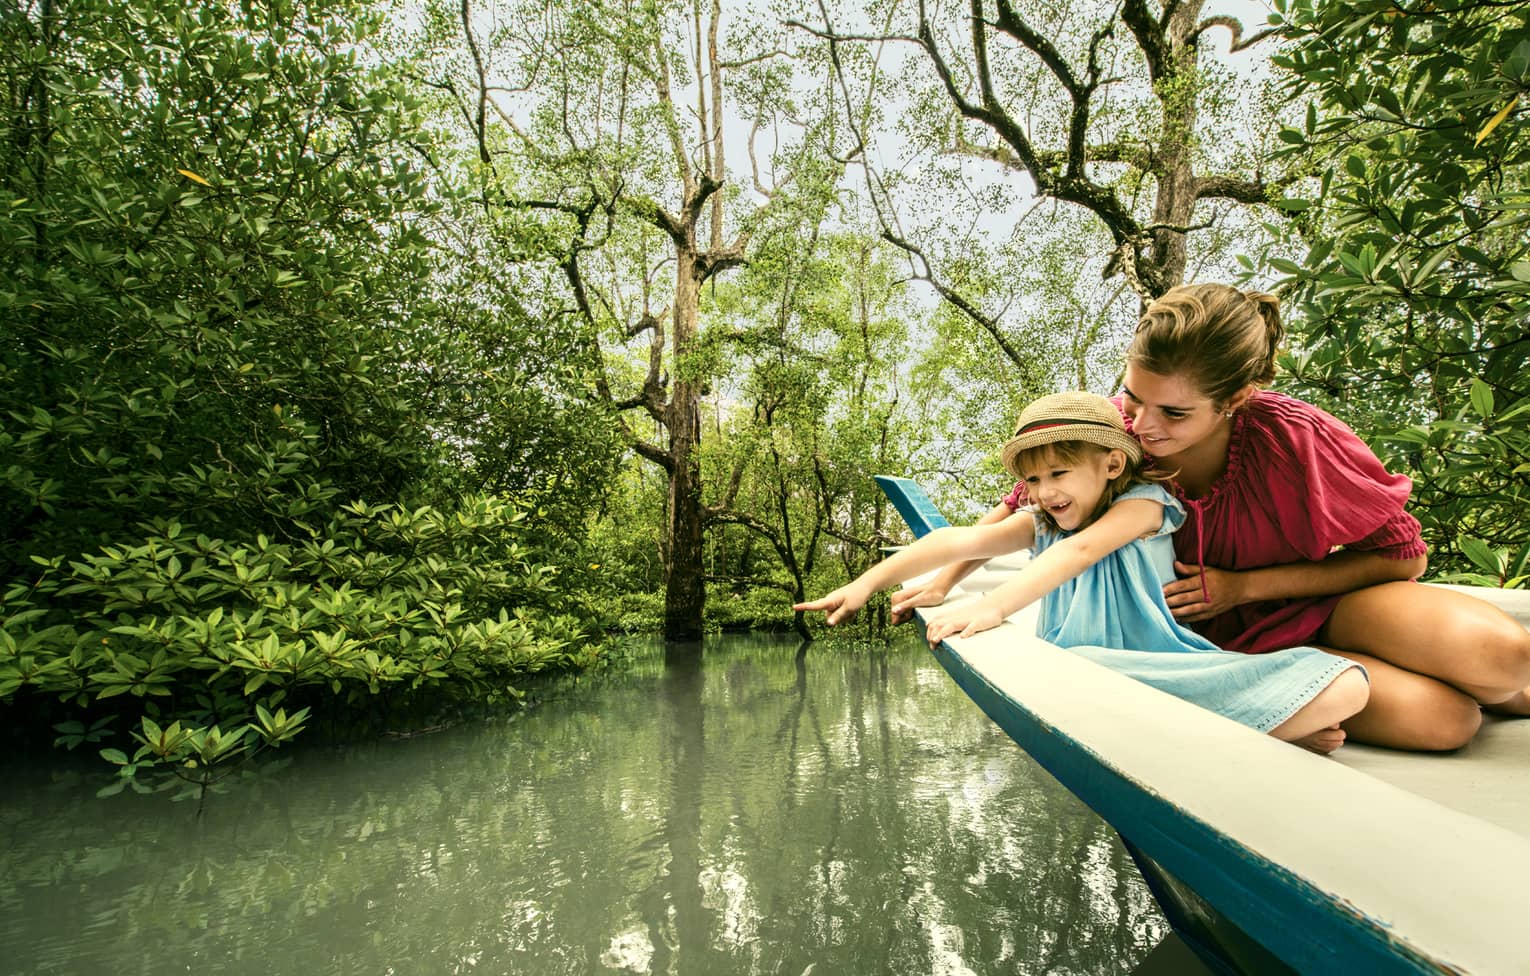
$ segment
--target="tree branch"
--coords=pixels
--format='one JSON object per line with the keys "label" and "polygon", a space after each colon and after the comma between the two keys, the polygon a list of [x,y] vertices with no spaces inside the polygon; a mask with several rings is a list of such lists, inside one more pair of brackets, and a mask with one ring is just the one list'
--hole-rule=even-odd
{"label": "tree branch", "polygon": [[1236,52],[1247,49],[1272,36],[1280,33],[1281,28],[1267,28],[1252,35],[1246,40],[1242,38],[1243,26],[1240,20],[1228,15],[1215,15],[1203,19],[1189,38],[1190,42],[1195,43],[1205,31],[1218,26],[1227,28],[1231,34],[1229,52]]}
{"label": "tree branch", "polygon": [[1196,179],[1195,193],[1196,199],[1224,198],[1251,204],[1269,203],[1269,192],[1273,187],[1258,179],[1252,180],[1227,176],[1207,176]]}

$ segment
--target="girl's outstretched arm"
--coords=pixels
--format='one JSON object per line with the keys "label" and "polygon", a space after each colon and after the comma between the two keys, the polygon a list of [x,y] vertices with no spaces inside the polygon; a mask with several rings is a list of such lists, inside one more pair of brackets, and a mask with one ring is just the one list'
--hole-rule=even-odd
{"label": "girl's outstretched arm", "polygon": [[[943,603],[951,590],[963,579],[985,563],[987,559],[975,559],[946,566],[933,578],[925,582],[911,585],[893,595],[892,620],[893,624],[900,624],[911,617],[915,608],[937,606]],[[987,525],[1005,521],[1016,514],[1016,510],[1001,502],[982,517],[976,525]]]}
{"label": "girl's outstretched arm", "polygon": [[850,618],[878,590],[958,561],[990,558],[1030,547],[1034,544],[1034,519],[1027,513],[1017,513],[1015,517],[993,524],[981,524],[965,527],[945,527],[932,531],[911,545],[873,566],[854,581],[817,600],[794,604],[795,611],[827,611],[826,622],[832,626]]}
{"label": "girl's outstretched arm", "polygon": [[976,633],[998,626],[1005,618],[1041,598],[1064,582],[1075,577],[1106,556],[1132,541],[1158,531],[1163,521],[1163,504],[1149,499],[1132,498],[1116,502],[1096,522],[1051,546],[1033,560],[1016,576],[980,599],[937,615],[928,622],[926,635],[932,645],[949,636],[969,637]]}

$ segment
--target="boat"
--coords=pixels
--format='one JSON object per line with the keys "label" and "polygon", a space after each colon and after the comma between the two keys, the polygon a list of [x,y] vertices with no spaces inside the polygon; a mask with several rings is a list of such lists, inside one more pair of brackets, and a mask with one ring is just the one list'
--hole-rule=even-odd
{"label": "boat", "polygon": [[[1489,716],[1472,744],[1450,754],[1408,753],[1348,742],[1328,758],[1308,752],[1125,677],[1035,637],[1036,604],[989,632],[943,641],[931,651],[960,688],[1031,757],[1117,831],[1174,932],[1140,971],[1186,971],[1177,964],[1154,964],[1154,957],[1174,958],[1216,973],[1443,973],[1492,974],[1530,973],[1530,771],[1530,721]],[[880,476],[876,479],[917,537],[947,522],[916,481]],[[952,591],[946,607],[986,592],[1023,568],[1024,556],[992,560]],[[1488,600],[1530,627],[1530,592],[1453,586]]]}

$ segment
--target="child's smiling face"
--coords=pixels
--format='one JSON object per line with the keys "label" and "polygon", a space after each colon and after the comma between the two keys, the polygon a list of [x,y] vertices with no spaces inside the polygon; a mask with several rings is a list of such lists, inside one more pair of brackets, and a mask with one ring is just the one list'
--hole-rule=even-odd
{"label": "child's smiling face", "polygon": [[1083,528],[1092,522],[1111,481],[1122,472],[1126,458],[1121,451],[1100,448],[1084,451],[1082,457],[1069,460],[1056,451],[1038,449],[1034,457],[1029,458],[1024,477],[1029,499],[1049,515],[1062,530],[1073,531]]}

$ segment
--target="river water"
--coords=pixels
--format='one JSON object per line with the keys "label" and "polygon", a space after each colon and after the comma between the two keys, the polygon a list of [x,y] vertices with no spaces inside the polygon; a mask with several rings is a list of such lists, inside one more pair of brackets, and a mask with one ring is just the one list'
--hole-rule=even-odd
{"label": "river water", "polygon": [[514,715],[460,723],[440,732],[344,747],[296,746],[290,762],[209,797],[204,810],[157,795],[94,796],[107,774],[84,759],[0,764],[0,971],[31,974],[580,974],[941,974],[1129,972],[1167,929],[1114,833],[1034,764],[971,704],[912,635],[886,649],[834,649],[751,635],[709,639],[701,656],[647,648],[626,665],[544,690],[544,700]]}

